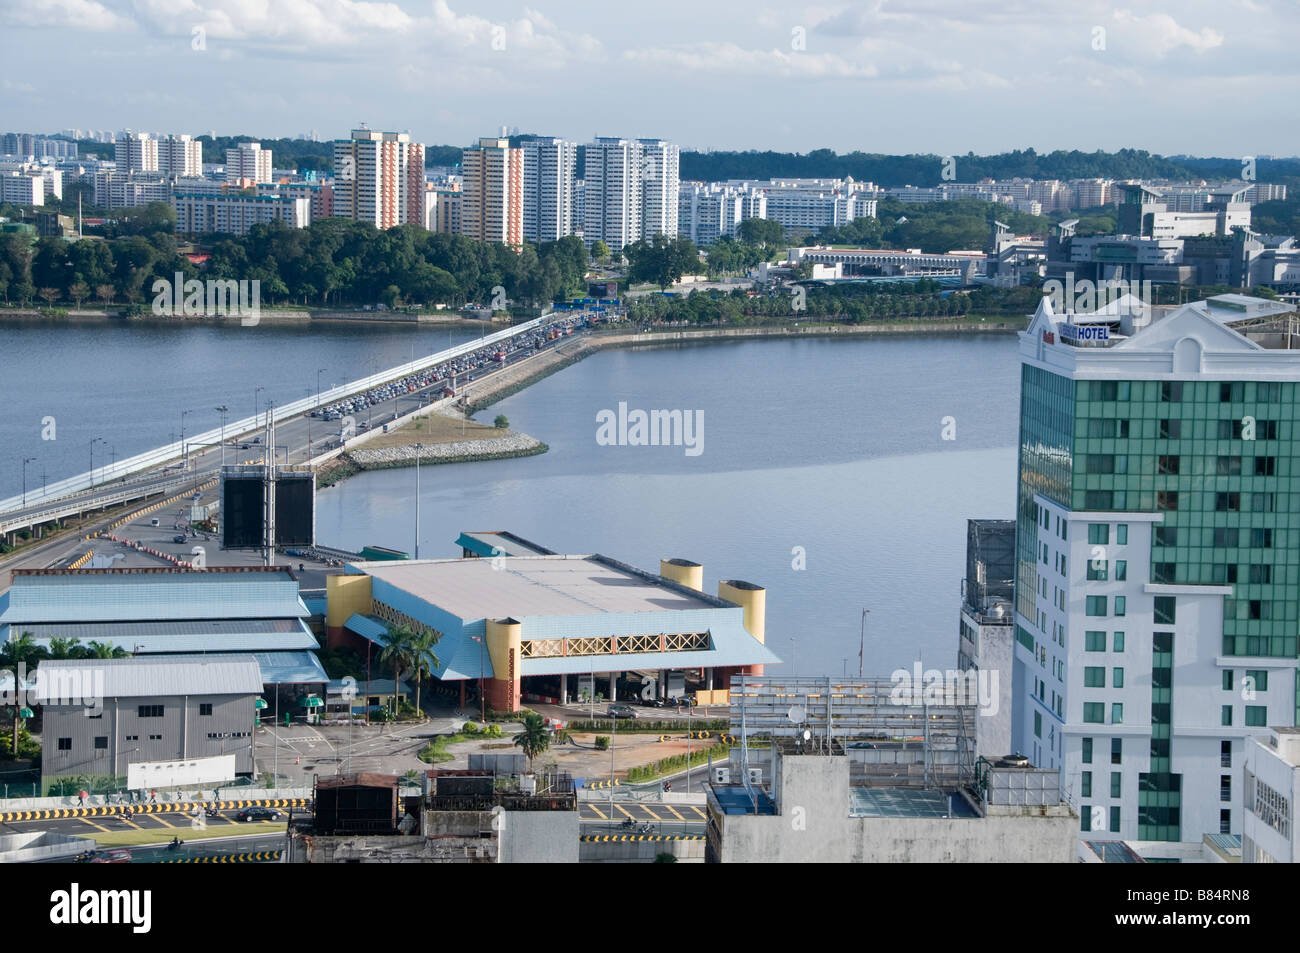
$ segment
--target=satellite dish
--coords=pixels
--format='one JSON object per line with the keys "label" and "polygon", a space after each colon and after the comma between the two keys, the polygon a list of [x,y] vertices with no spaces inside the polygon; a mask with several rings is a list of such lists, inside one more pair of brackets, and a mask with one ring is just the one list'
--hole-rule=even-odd
{"label": "satellite dish", "polygon": [[813,735],[809,729],[805,728],[802,735],[804,741],[809,741]]}
{"label": "satellite dish", "polygon": [[802,706],[795,705],[790,708],[787,713],[787,717],[790,722],[798,724],[806,721],[806,709]]}

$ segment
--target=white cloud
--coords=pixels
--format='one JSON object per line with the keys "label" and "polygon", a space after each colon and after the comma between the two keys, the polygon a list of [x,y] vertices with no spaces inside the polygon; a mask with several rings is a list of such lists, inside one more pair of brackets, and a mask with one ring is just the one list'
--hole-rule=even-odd
{"label": "white cloud", "polygon": [[1180,26],[1169,14],[1155,13],[1143,17],[1126,10],[1119,10],[1112,15],[1115,21],[1133,30],[1141,47],[1159,58],[1180,47],[1185,46],[1200,54],[1223,45],[1225,35],[1209,27],[1204,27],[1199,32]]}
{"label": "white cloud", "polygon": [[94,0],[13,0],[13,4],[0,12],[0,22],[23,27],[54,28],[70,28],[100,32],[114,31],[128,28],[130,23]]}
{"label": "white cloud", "polygon": [[624,51],[623,58],[629,61],[696,72],[721,73],[736,76],[752,76],[850,79],[877,77],[880,71],[874,65],[853,61],[836,54],[773,50],[750,50],[730,42],[705,42],[682,47]]}

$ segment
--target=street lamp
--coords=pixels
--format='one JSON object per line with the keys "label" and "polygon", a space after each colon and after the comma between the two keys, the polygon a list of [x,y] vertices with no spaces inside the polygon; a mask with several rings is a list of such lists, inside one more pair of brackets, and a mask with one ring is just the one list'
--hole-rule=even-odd
{"label": "street lamp", "polygon": [[192,411],[183,409],[180,413],[181,426],[180,427],[180,442],[182,443],[183,461],[188,468],[188,455],[185,443],[184,427],[185,425],[185,417]]}
{"label": "street lamp", "polygon": [[94,437],[90,442],[90,484],[93,489],[94,485],[94,474],[93,455],[94,445],[98,442],[107,442],[99,437]]}
{"label": "street lamp", "polygon": [[321,387],[320,380],[320,376],[326,369],[317,369],[316,406],[318,409],[320,405],[320,393]]}
{"label": "street lamp", "polygon": [[420,459],[423,447],[422,443],[417,442],[415,446],[416,452],[416,508],[415,531],[414,559],[419,560],[420,518]]}
{"label": "street lamp", "polygon": [[258,393],[266,389],[262,386],[255,387],[254,402],[254,414],[255,422],[258,415]]}
{"label": "street lamp", "polygon": [[221,446],[221,465],[224,469],[225,448],[224,429],[229,409],[225,404],[213,408],[221,415],[221,434],[220,438]]}
{"label": "street lamp", "polygon": [[33,462],[37,459],[33,457],[22,458],[22,504],[25,508],[25,474],[26,466],[29,462]]}

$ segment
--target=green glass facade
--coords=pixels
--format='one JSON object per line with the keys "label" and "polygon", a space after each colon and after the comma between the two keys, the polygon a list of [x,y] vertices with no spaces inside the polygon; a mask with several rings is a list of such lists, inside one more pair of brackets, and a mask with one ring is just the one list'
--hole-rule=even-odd
{"label": "green glass facade", "polygon": [[1139,814],[1139,840],[1176,841],[1181,840],[1181,774],[1171,774],[1172,679],[1174,634],[1169,632],[1153,633],[1150,762],[1150,773],[1139,773]]}
{"label": "green glass facade", "polygon": [[1038,573],[1037,528],[1039,512],[1033,496],[1040,494],[1066,507],[1070,507],[1072,483],[1072,453],[1076,412],[1075,383],[1070,379],[1024,364],[1022,368],[1019,477],[1017,509],[1017,575],[1016,588],[1017,610],[1026,619],[1037,621],[1038,617],[1036,606]]}

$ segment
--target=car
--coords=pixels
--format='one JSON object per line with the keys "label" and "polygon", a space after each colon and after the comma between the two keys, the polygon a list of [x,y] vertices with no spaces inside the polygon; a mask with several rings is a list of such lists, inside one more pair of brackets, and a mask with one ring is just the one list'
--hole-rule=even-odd
{"label": "car", "polygon": [[620,704],[611,704],[608,708],[606,715],[610,718],[616,719],[637,718],[637,714],[635,710],[629,706]]}
{"label": "car", "polygon": [[132,859],[131,851],[124,849],[111,849],[102,852],[98,852],[91,857],[91,862],[96,863],[130,863]]}
{"label": "car", "polygon": [[277,819],[282,816],[280,811],[273,808],[258,806],[254,806],[243,809],[236,815],[238,820],[242,821],[265,820],[272,820]]}
{"label": "car", "polygon": [[173,543],[181,544],[185,543],[186,539],[185,534],[178,534],[173,537]]}

